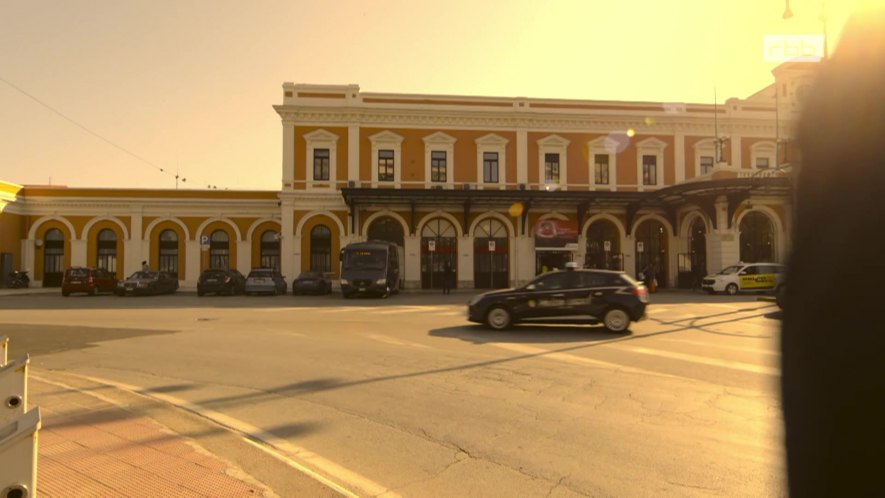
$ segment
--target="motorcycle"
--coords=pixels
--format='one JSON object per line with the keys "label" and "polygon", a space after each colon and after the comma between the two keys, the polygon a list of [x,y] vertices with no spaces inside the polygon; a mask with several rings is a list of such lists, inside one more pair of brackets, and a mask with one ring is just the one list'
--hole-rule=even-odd
{"label": "motorcycle", "polygon": [[28,276],[28,271],[26,270],[24,271],[14,271],[8,275],[9,279],[9,288],[25,288],[29,287],[30,280]]}

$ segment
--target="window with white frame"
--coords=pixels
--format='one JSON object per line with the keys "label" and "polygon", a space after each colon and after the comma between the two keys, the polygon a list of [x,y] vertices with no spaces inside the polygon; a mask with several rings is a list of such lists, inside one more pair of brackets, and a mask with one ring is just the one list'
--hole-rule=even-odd
{"label": "window with white frame", "polygon": [[642,185],[658,185],[657,174],[657,156],[653,155],[646,155],[642,155]]}
{"label": "window with white frame", "polygon": [[705,155],[699,157],[700,173],[701,175],[705,175],[711,173],[714,167],[714,157]]}
{"label": "window with white frame", "polygon": [[751,166],[756,169],[768,169],[776,166],[775,162],[777,150],[776,143],[774,142],[765,141],[754,143],[751,147]]}
{"label": "window with white frame", "polygon": [[307,176],[308,180],[308,188],[318,185],[320,186],[332,184],[336,181],[337,148],[338,136],[323,129],[320,129],[304,135],[306,143],[306,163],[310,172]]}
{"label": "window with white frame", "polygon": [[610,157],[609,154],[594,154],[594,183],[598,185],[609,185],[609,176],[610,168],[609,161]]}
{"label": "window with white frame", "polygon": [[567,147],[570,142],[562,137],[555,135],[551,135],[539,140],[538,139],[539,157],[539,178],[545,187],[554,187],[564,190],[566,189],[567,171]]}
{"label": "window with white frame", "polygon": [[401,155],[403,137],[387,130],[368,137],[371,143],[372,171],[372,185],[377,187],[379,183],[386,184],[390,184],[397,189],[400,185],[402,171],[401,164]]}
{"label": "window with white frame", "polygon": [[639,187],[641,191],[645,187],[654,187],[663,185],[663,173],[664,167],[663,163],[664,155],[664,150],[667,144],[659,139],[651,137],[637,143],[637,171],[640,182]]}
{"label": "window with white frame", "polygon": [[382,149],[378,151],[378,165],[377,176],[379,182],[393,182],[395,178],[394,174],[395,170],[394,165],[395,154],[393,150]]}
{"label": "window with white frame", "polygon": [[452,172],[454,171],[454,148],[455,138],[442,132],[437,132],[423,138],[425,145],[425,182],[429,182],[430,186],[439,188],[441,186],[452,189],[454,185]]}
{"label": "window with white frame", "polygon": [[499,183],[499,156],[497,152],[483,152],[483,183]]}
{"label": "window with white frame", "polygon": [[330,174],[330,153],[329,149],[314,149],[313,154],[313,177],[314,181],[328,181]]}
{"label": "window with white frame", "polygon": [[431,151],[431,182],[436,183],[447,183],[447,151]]}
{"label": "window with white frame", "polygon": [[617,171],[616,164],[617,158],[618,142],[610,137],[607,136],[598,138],[587,143],[591,169],[589,177],[592,186],[599,186],[613,190],[616,190],[617,178]]}
{"label": "window with white frame", "polygon": [[508,140],[496,134],[487,134],[475,140],[477,151],[477,180],[483,184],[504,189],[506,182],[506,148]]}
{"label": "window with white frame", "polygon": [[714,138],[700,140],[694,144],[694,157],[695,161],[694,176],[700,176],[708,174],[712,172],[716,164],[716,142]]}

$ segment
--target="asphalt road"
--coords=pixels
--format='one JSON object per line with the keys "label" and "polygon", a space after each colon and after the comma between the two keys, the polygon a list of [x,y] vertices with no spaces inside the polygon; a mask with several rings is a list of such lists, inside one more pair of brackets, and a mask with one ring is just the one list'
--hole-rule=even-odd
{"label": "asphalt road", "polygon": [[11,355],[29,352],[38,371],[57,370],[123,384],[226,421],[228,425],[259,433],[288,457],[365,496],[786,496],[779,400],[779,321],[776,307],[753,296],[738,297],[663,293],[653,295],[648,320],[633,325],[631,333],[620,335],[585,326],[521,327],[497,333],[465,321],[467,294],[439,295],[407,294],[384,300],[342,300],[339,296],[197,297],[192,294],[138,298],[41,295],[0,297],[0,334],[12,337]]}

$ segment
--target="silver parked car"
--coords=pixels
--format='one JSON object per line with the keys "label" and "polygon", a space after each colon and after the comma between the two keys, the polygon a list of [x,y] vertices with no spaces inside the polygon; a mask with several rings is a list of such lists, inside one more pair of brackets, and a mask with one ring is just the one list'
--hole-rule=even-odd
{"label": "silver parked car", "polygon": [[260,268],[251,270],[246,280],[245,287],[245,293],[248,295],[261,293],[278,295],[287,293],[287,284],[284,276],[282,276],[279,270],[267,268]]}

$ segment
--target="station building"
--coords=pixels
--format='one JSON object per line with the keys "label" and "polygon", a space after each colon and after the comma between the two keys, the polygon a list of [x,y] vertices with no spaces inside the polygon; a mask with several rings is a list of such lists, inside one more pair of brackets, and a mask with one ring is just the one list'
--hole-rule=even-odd
{"label": "station building", "polygon": [[291,280],[301,271],[339,272],[339,250],[350,242],[374,239],[390,240],[404,247],[406,288],[440,288],[444,263],[450,262],[460,288],[488,289],[520,285],[546,269],[561,268],[570,261],[586,267],[652,272],[661,287],[690,286],[696,277],[740,261],[784,262],[790,246],[792,200],[791,176],[799,162],[791,134],[815,64],[787,62],[774,70],[774,83],[745,99],[731,98],[721,105],[660,102],[636,102],[368,93],[353,85],[283,84],[282,103],[273,107],[282,120],[282,185],[277,191],[114,189],[22,186],[0,181],[0,262],[4,276],[15,269],[29,269],[35,286],[58,286],[67,266],[102,266],[123,278],[148,261],[151,268],[175,273],[184,287],[194,287],[202,269],[228,266],[245,273],[255,267],[278,267]]}

